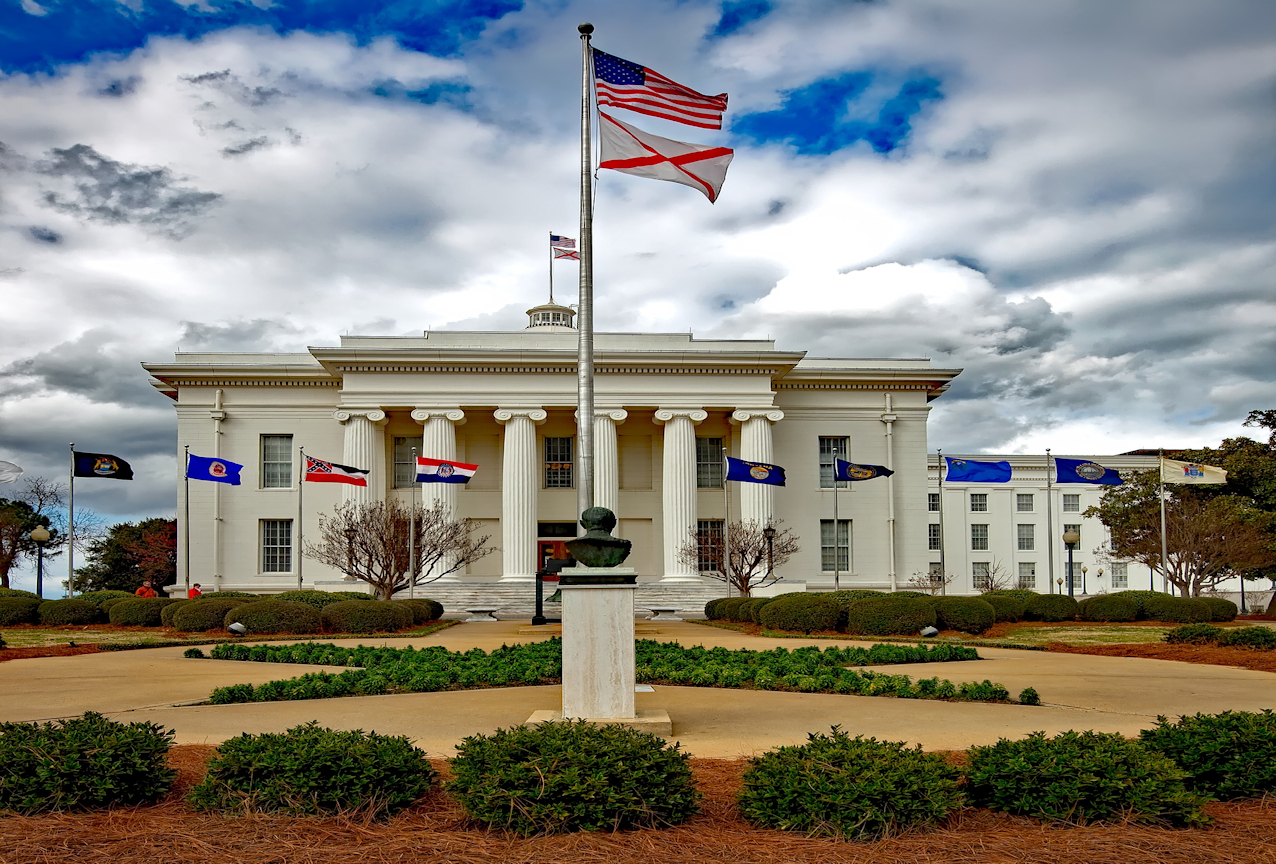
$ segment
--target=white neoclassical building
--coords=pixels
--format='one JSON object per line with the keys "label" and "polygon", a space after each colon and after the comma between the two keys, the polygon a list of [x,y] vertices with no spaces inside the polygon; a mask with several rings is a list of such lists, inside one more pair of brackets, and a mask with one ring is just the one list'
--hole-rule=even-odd
{"label": "white neoclassical building", "polygon": [[[242,486],[190,482],[190,577],[208,589],[286,590],[297,586],[299,564],[306,587],[340,575],[299,554],[299,535],[316,538],[320,516],[350,497],[444,499],[500,548],[453,578],[468,583],[531,582],[543,556],[562,556],[562,542],[575,536],[576,333],[570,308],[546,304],[529,310],[529,327],[513,332],[433,331],[418,337],[343,337],[338,345],[295,354],[178,354],[172,362],[143,364],[157,388],[176,402],[179,448],[244,464]],[[764,340],[701,340],[684,333],[602,333],[596,335],[596,501],[618,513],[618,535],[634,541],[630,560],[642,583],[700,584],[697,568],[680,561],[677,551],[695,531],[716,531],[726,516],[721,453],[786,468],[786,487],[731,483],[730,519],[780,520],[800,536],[801,551],[780,572],[790,582],[888,588],[927,568],[927,407],[961,370],[932,368],[927,359],[817,359]],[[308,482],[299,502],[299,448],[312,457],[371,470],[368,488]],[[414,483],[412,449],[424,456],[478,464],[478,473],[468,485]],[[893,467],[894,477],[842,485],[834,524],[833,458]]]}

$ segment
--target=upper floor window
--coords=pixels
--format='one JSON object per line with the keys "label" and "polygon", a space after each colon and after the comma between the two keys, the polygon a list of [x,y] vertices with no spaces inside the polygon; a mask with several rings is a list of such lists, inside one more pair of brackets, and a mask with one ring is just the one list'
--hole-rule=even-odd
{"label": "upper floor window", "polygon": [[573,448],[573,437],[545,437],[544,442],[544,484],[546,488],[570,488],[574,487],[573,469],[574,465]]}
{"label": "upper floor window", "polygon": [[941,550],[941,526],[936,523],[931,523],[928,527],[928,550]]}
{"label": "upper floor window", "polygon": [[724,480],[724,468],[723,439],[719,437],[703,437],[697,436],[695,440],[696,446],[696,471],[698,488],[722,488]]}
{"label": "upper floor window", "polygon": [[1064,512],[1080,512],[1080,494],[1070,494],[1066,493],[1062,495],[1062,508]]}
{"label": "upper floor window", "polygon": [[933,512],[938,512],[940,509],[940,497],[939,493],[928,493],[927,497],[928,511]]}
{"label": "upper floor window", "polygon": [[261,435],[261,488],[292,488],[292,435]]}
{"label": "upper floor window", "polygon": [[414,450],[417,456],[422,455],[423,437],[394,437],[394,488],[410,488],[415,484],[416,470],[413,454]]}
{"label": "upper floor window", "polygon": [[987,524],[973,524],[970,526],[971,532],[971,549],[977,551],[985,551],[989,549],[989,537]]}
{"label": "upper floor window", "polygon": [[[820,488],[834,488],[834,471],[836,459],[847,460],[848,448],[848,438],[844,436],[839,437],[819,436],[819,482]],[[848,481],[840,481],[837,485],[841,488],[847,488]]]}
{"label": "upper floor window", "polygon": [[1020,551],[1035,551],[1035,525],[1031,524],[1017,524],[1017,549]]}
{"label": "upper floor window", "polygon": [[1017,512],[1034,512],[1034,496],[1030,493],[1018,493],[1016,496],[1016,508]]}
{"label": "upper floor window", "polygon": [[988,493],[970,493],[970,508],[971,512],[988,512]]}

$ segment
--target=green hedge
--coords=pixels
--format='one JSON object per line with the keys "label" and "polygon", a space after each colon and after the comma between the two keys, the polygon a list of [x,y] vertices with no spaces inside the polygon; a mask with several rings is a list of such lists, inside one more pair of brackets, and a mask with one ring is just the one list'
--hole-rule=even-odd
{"label": "green hedge", "polygon": [[1211,611],[1208,605],[1196,599],[1161,595],[1160,597],[1148,600],[1144,605],[1144,610],[1148,620],[1166,622],[1189,623],[1206,622],[1211,620]]}
{"label": "green hedge", "polygon": [[909,590],[898,590],[893,592],[886,596],[901,597],[905,597],[918,599],[933,600],[935,595],[928,592]]}
{"label": "green hedge", "polygon": [[1098,595],[1081,600],[1078,605],[1078,617],[1081,621],[1094,622],[1135,622],[1138,612],[1138,606],[1135,601],[1127,597],[1112,595]]}
{"label": "green hedge", "polygon": [[110,623],[125,626],[136,626],[157,627],[162,624],[162,611],[165,606],[178,602],[176,599],[160,597],[150,598],[135,598],[112,604],[108,613]]}
{"label": "green hedge", "polygon": [[307,604],[287,601],[271,600],[261,600],[240,605],[228,611],[222,620],[225,627],[237,622],[245,626],[250,634],[269,633],[284,633],[307,634],[319,632],[322,623],[319,612]]}
{"label": "green hedge", "polygon": [[1004,596],[987,593],[981,595],[980,599],[992,606],[994,610],[996,622],[1017,623],[1023,616],[1026,602],[1012,596]]}
{"label": "green hedge", "polygon": [[312,721],[282,733],[242,734],[223,743],[209,763],[206,778],[189,793],[189,803],[197,811],[284,813],[294,815],[355,815],[380,819],[389,818],[424,796],[437,777],[424,753],[412,746],[407,737],[327,729]]}
{"label": "green hedge", "polygon": [[0,626],[10,626],[24,624],[33,624],[40,620],[38,610],[41,605],[42,601],[34,597],[10,596],[8,597],[0,597]]}
{"label": "green hedge", "polygon": [[1179,626],[1168,631],[1163,638],[1164,642],[1171,644],[1217,644],[1224,632],[1223,629],[1208,623],[1196,623]]}
{"label": "green hedge", "polygon": [[978,635],[993,626],[996,620],[995,610],[991,604],[981,598],[948,596],[936,598],[932,604],[936,614],[937,626],[940,630],[956,630]]}
{"label": "green hedge", "polygon": [[161,610],[161,623],[163,627],[173,627],[172,620],[178,609],[183,605],[194,601],[183,599],[174,599],[174,601],[163,606]]}
{"label": "green hedge", "polygon": [[879,598],[872,598],[855,601],[847,607],[845,629],[849,635],[886,635],[893,634],[916,635],[926,626],[936,626],[937,616],[932,598],[892,595]]}
{"label": "green hedge", "polygon": [[0,588],[0,599],[14,598],[41,599],[34,592],[26,591],[21,589],[5,588]]}
{"label": "green hedge", "polygon": [[782,747],[750,760],[738,801],[742,816],[756,827],[798,831],[811,835],[830,835],[849,840],[875,840],[939,823],[962,808],[966,800],[958,785],[961,773],[940,755],[923,753],[920,746],[909,749],[901,742],[881,742],[847,734],[835,726],[829,735],[811,734],[806,745]]}
{"label": "green hedge", "polygon": [[220,591],[204,592],[199,599],[217,599],[236,598],[250,600],[257,600],[266,599],[264,595],[238,591],[228,590],[226,591]]}
{"label": "green hedge", "polygon": [[1186,785],[1190,789],[1225,800],[1262,797],[1276,793],[1276,714],[1267,709],[1260,713],[1229,711],[1214,715],[1183,716],[1173,724],[1164,716],[1157,717],[1157,727],[1140,732],[1140,741],[1146,746],[1170,758],[1187,773]]}
{"label": "green hedge", "polygon": [[1241,647],[1263,649],[1276,649],[1276,630],[1260,626],[1248,626],[1224,630],[1219,640],[1219,644],[1228,647]]}
{"label": "green hedge", "polygon": [[100,602],[99,607],[103,615],[104,621],[109,615],[109,610],[115,605],[119,603],[134,599],[137,599],[135,594],[128,593],[123,596],[108,598]]}
{"label": "green hedge", "polygon": [[1206,604],[1210,611],[1210,622],[1228,622],[1234,620],[1239,611],[1236,604],[1223,598],[1211,597],[1197,597],[1198,601]]}
{"label": "green hedge", "polygon": [[169,791],[176,773],[167,766],[167,755],[175,733],[150,723],[121,724],[91,712],[77,718],[46,723],[0,723],[0,810],[26,815],[61,810],[82,810],[155,803]]}
{"label": "green hedge", "polygon": [[411,610],[393,601],[370,602],[350,600],[325,606],[320,614],[325,627],[333,632],[356,633],[387,632],[398,630],[413,624]]}
{"label": "green hedge", "polygon": [[201,632],[224,628],[226,615],[232,610],[243,606],[249,602],[242,598],[206,598],[202,597],[179,604],[174,604],[176,608],[171,617],[171,627],[186,632]]}
{"label": "green hedge", "polygon": [[1045,595],[1037,595],[1030,600],[1025,607],[1023,619],[1033,621],[1058,622],[1075,620],[1077,614],[1078,604],[1074,598],[1060,594],[1049,594]]}
{"label": "green hedge", "polygon": [[1126,590],[1113,593],[1109,596],[1129,598],[1136,604],[1138,610],[1136,620],[1148,620],[1150,616],[1147,611],[1147,602],[1169,596],[1162,592],[1146,590]]}
{"label": "green hedge", "polygon": [[700,793],[696,790],[686,754],[657,736],[616,725],[596,726],[583,721],[519,726],[464,738],[450,762],[453,778],[446,787],[475,821],[525,836],[583,831],[612,831],[636,828],[655,828],[680,824],[699,811]]}
{"label": "green hedge", "polygon": [[747,597],[734,597],[723,599],[716,608],[719,620],[734,622],[738,620],[738,610],[740,606],[747,602],[753,598]]}
{"label": "green hedge", "polygon": [[77,595],[77,599],[88,601],[101,608],[103,603],[108,600],[131,599],[135,597],[133,592],[114,590],[87,591]]}
{"label": "green hedge", "polygon": [[1122,820],[1180,826],[1201,826],[1209,821],[1200,806],[1210,799],[1184,788],[1185,772],[1167,758],[1117,734],[1067,731],[1048,739],[1042,731],[1017,741],[1001,740],[993,745],[968,749],[967,792],[973,804],[1013,814],[1073,825]]}
{"label": "green hedge", "polygon": [[721,616],[719,612],[722,603],[727,600],[733,598],[717,598],[706,602],[704,609],[704,613],[707,620],[721,620]]}
{"label": "green hedge", "polygon": [[57,600],[47,600],[38,606],[39,623],[52,626],[71,625],[83,625],[99,623],[103,617],[98,607],[90,602],[72,598]]}
{"label": "green hedge", "polygon": [[761,598],[752,598],[736,607],[739,623],[760,623],[760,615],[762,608],[771,602],[774,598],[766,597]]}
{"label": "green hedge", "polygon": [[423,598],[418,598],[409,600],[393,601],[403,605],[411,611],[413,615],[412,624],[421,624],[440,619],[445,611],[443,605],[435,601]]}
{"label": "green hedge", "polygon": [[822,594],[801,592],[782,595],[763,606],[759,614],[759,623],[766,629],[807,633],[837,630],[843,614],[841,606],[835,601]]}
{"label": "green hedge", "polygon": [[1015,599],[1025,606],[1035,597],[1040,596],[1037,592],[1027,589],[993,589],[980,595],[982,599],[986,600],[991,597],[1007,597]]}

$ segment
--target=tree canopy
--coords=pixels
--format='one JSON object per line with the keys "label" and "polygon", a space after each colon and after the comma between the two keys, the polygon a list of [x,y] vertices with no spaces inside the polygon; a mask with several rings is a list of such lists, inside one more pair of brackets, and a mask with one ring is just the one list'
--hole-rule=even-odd
{"label": "tree canopy", "polygon": [[176,582],[177,523],[175,519],[156,517],[135,523],[123,522],[110,526],[105,536],[89,542],[86,554],[88,564],[76,569],[76,591],[113,590],[135,591],[143,582],[149,582],[157,589]]}

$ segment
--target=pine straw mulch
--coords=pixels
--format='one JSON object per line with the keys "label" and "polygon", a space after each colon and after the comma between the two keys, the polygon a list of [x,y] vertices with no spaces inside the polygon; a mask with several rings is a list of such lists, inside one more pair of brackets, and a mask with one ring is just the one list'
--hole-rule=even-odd
{"label": "pine straw mulch", "polygon": [[1055,642],[1046,644],[1047,651],[1069,653],[1125,657],[1135,657],[1214,665],[1232,666],[1261,671],[1276,672],[1276,651],[1235,647],[1157,643],[1133,643],[1109,645],[1077,645]]}
{"label": "pine straw mulch", "polygon": [[[193,813],[182,804],[182,797],[201,777],[212,746],[174,746],[170,758],[180,774],[173,795],[157,806],[87,814],[5,818],[0,824],[0,862],[7,864],[322,864],[387,864],[394,861],[427,864],[645,864],[656,862],[675,864],[834,864],[1006,864],[1029,861],[1044,864],[1276,864],[1276,844],[1271,843],[1276,803],[1213,804],[1207,807],[1216,822],[1208,829],[1180,830],[1121,825],[1086,828],[1051,828],[1032,820],[971,809],[941,828],[873,843],[847,843],[749,827],[735,812],[734,801],[746,763],[741,760],[692,759],[692,766],[705,799],[704,812],[683,826],[662,830],[615,833],[589,833],[525,839],[472,827],[457,804],[438,791],[385,825],[344,818],[224,817]],[[964,754],[954,753],[947,756],[957,762]]]}
{"label": "pine straw mulch", "polygon": [[100,653],[100,648],[96,645],[54,646],[24,647],[6,648],[0,651],[0,662],[21,659],[62,656],[72,656],[81,654]]}

